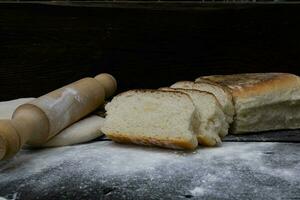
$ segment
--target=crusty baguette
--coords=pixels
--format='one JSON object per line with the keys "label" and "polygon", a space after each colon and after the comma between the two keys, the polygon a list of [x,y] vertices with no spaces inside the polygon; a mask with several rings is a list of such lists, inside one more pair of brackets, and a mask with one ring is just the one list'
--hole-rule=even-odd
{"label": "crusty baguette", "polygon": [[221,106],[213,94],[206,92],[193,89],[189,89],[173,88],[164,87],[159,90],[172,91],[178,91],[183,92],[189,95],[193,101],[196,107],[199,120],[199,126],[197,130],[197,138],[199,143],[205,146],[216,146],[221,144],[221,138],[227,135],[229,126],[226,120],[225,114],[223,112]]}
{"label": "crusty baguette", "polygon": [[226,120],[228,124],[232,123],[234,114],[234,108],[231,95],[227,88],[226,88],[222,86],[221,85],[206,81],[201,82],[197,83],[190,81],[180,81],[170,86],[172,88],[177,88],[194,89],[211,93],[216,97],[222,107],[222,109],[226,116]]}
{"label": "crusty baguette", "polygon": [[230,131],[237,134],[242,133],[263,131],[281,129],[293,129],[300,128],[300,78],[296,75],[285,73],[255,73],[251,74],[219,75],[199,77],[196,81],[200,81],[207,80],[228,87],[233,97],[236,115]]}
{"label": "crusty baguette", "polygon": [[198,121],[195,107],[190,97],[186,94],[182,92],[151,90],[130,90],[114,97],[112,101],[105,106],[107,113],[107,117],[101,130],[110,138],[116,142],[141,144],[146,145],[153,145],[170,148],[179,149],[195,149],[198,144],[195,130],[198,126]]}

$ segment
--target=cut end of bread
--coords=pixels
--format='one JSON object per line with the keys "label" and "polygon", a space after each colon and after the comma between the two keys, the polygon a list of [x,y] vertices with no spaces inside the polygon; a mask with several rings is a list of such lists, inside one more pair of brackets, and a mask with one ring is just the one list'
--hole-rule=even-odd
{"label": "cut end of bread", "polygon": [[235,112],[232,97],[229,91],[224,87],[220,85],[206,81],[202,82],[183,81],[179,81],[169,87],[174,88],[194,89],[198,90],[208,92],[214,95],[220,104],[224,113],[225,113],[227,123],[232,123]]}
{"label": "cut end of bread", "polygon": [[199,121],[197,130],[196,135],[197,133],[197,138],[199,143],[205,146],[216,146],[221,144],[221,137],[224,137],[228,133],[228,129],[229,125],[226,121],[226,117],[222,110],[220,105],[214,95],[208,92],[191,89],[174,88],[170,88],[164,87],[159,90],[170,91],[178,91],[183,92],[189,95],[194,103],[197,113],[197,117]]}
{"label": "cut end of bread", "polygon": [[152,90],[131,90],[115,96],[112,101],[106,105],[107,115],[102,131],[111,139],[117,142],[159,146],[168,148],[181,149],[193,149],[197,147],[197,138],[195,133],[194,133],[197,121],[196,120],[196,109],[191,99],[187,94],[180,92]]}

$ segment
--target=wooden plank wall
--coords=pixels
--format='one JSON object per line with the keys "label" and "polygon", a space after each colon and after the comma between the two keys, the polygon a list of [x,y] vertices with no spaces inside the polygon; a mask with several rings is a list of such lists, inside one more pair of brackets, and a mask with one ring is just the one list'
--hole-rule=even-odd
{"label": "wooden plank wall", "polygon": [[64,4],[58,5],[51,5],[35,3],[0,3],[0,100],[6,100],[20,97],[33,96],[38,96],[85,76],[92,76],[102,72],[109,72],[117,77],[119,84],[119,92],[131,88],[154,88],[169,85],[176,81],[186,79],[192,80],[199,75],[278,71],[295,73],[300,75],[300,14],[300,4],[233,4],[216,6],[212,4],[199,4],[187,7],[183,5],[177,7],[171,6],[168,10],[168,4],[157,5],[147,8],[147,5],[139,6],[122,4],[122,6],[89,4],[84,3],[73,5]]}

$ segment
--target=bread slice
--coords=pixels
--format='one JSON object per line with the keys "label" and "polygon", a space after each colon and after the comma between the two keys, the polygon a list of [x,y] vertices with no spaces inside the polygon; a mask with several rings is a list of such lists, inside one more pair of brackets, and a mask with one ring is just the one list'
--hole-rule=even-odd
{"label": "bread slice", "polygon": [[178,91],[183,92],[189,95],[193,101],[196,107],[199,121],[199,126],[197,132],[197,138],[199,143],[205,146],[215,146],[221,144],[221,138],[227,135],[229,126],[226,120],[225,115],[222,110],[221,106],[213,94],[193,89],[178,89],[170,88],[164,87],[166,88],[160,88],[160,90],[169,91]]}
{"label": "bread slice", "polygon": [[300,128],[300,78],[296,75],[285,73],[254,73],[252,74],[218,75],[208,76],[198,78],[197,81],[208,80],[224,86],[228,87],[233,97],[236,113],[230,132],[238,134],[245,133],[281,129],[293,129]]}
{"label": "bread slice", "polygon": [[217,99],[222,107],[222,109],[226,116],[226,120],[228,124],[232,123],[234,114],[234,108],[232,100],[232,97],[229,92],[226,88],[214,83],[206,81],[201,82],[197,83],[190,81],[181,81],[171,85],[171,88],[179,88],[192,89],[196,89],[201,91],[205,91],[213,94]]}
{"label": "bread slice", "polygon": [[114,97],[111,102],[106,105],[107,116],[101,131],[114,141],[122,143],[131,143],[147,145],[153,145],[170,148],[179,149],[195,149],[198,144],[195,130],[198,126],[198,122],[195,107],[190,97],[186,94],[181,92],[152,90],[130,90]]}

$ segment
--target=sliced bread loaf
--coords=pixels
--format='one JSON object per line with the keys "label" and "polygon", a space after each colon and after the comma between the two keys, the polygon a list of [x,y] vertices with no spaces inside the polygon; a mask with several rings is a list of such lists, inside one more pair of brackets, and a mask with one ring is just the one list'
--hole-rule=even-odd
{"label": "sliced bread loaf", "polygon": [[294,74],[282,73],[250,73],[246,74],[220,75],[214,75],[202,77],[199,77],[196,81],[208,80],[224,86],[228,87],[233,97],[236,113],[234,121],[231,127],[231,133],[241,134],[243,133],[282,129],[293,129],[300,128],[300,78]]}
{"label": "sliced bread loaf", "polygon": [[215,146],[221,144],[221,138],[227,135],[229,126],[226,120],[225,114],[223,112],[221,106],[213,94],[193,89],[168,88],[167,87],[163,88],[160,88],[160,90],[169,91],[178,91],[183,92],[189,95],[193,101],[196,107],[197,111],[198,118],[200,123],[197,132],[197,138],[199,143],[205,146]]}
{"label": "sliced bread loaf", "polygon": [[186,93],[175,91],[143,90],[130,90],[114,97],[111,102],[105,106],[107,113],[106,119],[101,130],[110,138],[116,142],[125,143],[133,143],[147,145],[153,145],[170,148],[179,149],[195,149],[198,144],[195,130],[198,126],[198,121],[195,107],[190,97]]}
{"label": "sliced bread loaf", "polygon": [[202,91],[205,91],[213,94],[219,102],[222,107],[222,109],[226,116],[226,120],[229,124],[233,121],[234,111],[234,105],[233,107],[232,97],[229,91],[225,88],[217,84],[211,83],[207,81],[200,82],[198,83],[190,81],[181,81],[171,85],[171,88],[177,88],[194,89]]}

